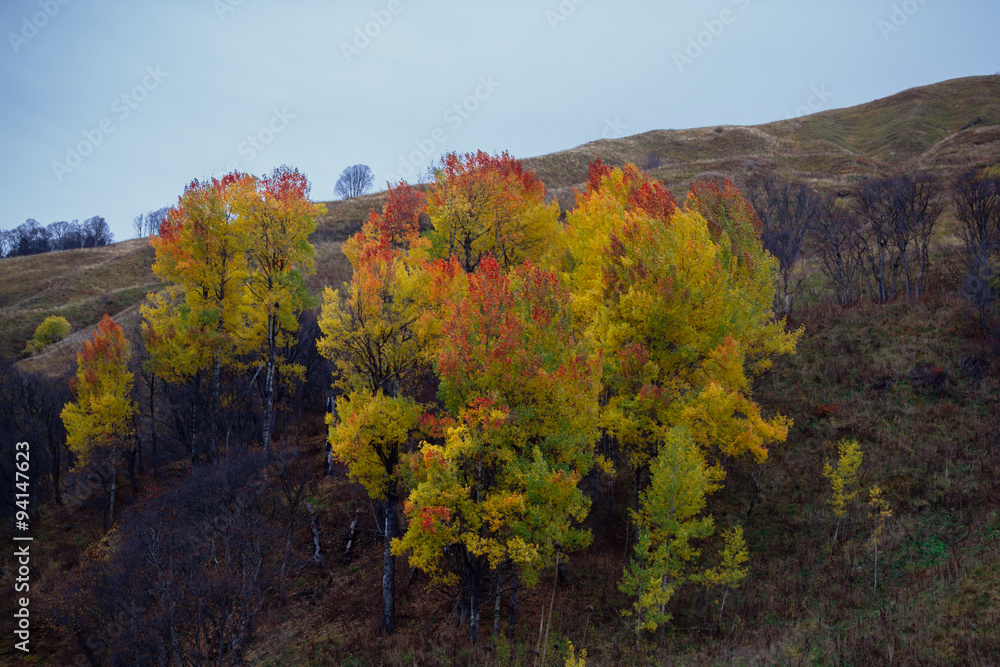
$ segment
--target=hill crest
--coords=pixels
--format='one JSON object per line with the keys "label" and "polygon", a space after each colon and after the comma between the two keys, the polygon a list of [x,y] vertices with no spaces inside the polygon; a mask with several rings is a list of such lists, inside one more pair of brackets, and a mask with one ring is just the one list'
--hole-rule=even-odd
{"label": "hill crest", "polygon": [[[700,174],[721,174],[739,183],[753,170],[768,168],[823,189],[848,188],[862,178],[885,175],[900,169],[924,169],[948,178],[971,167],[995,164],[1000,154],[1000,75],[960,78],[907,90],[865,104],[820,112],[804,117],[751,126],[726,125],[678,130],[656,130],[618,139],[603,139],[555,153],[523,159],[525,166],[535,171],[564,208],[573,206],[576,190],[585,184],[589,163],[596,159],[616,166],[630,161],[660,179],[680,196]],[[76,348],[103,314],[130,317],[145,294],[160,285],[151,270],[152,250],[144,238],[95,249],[67,251],[0,260],[5,274],[12,277],[0,291],[0,355],[18,356],[36,327],[47,315],[58,314],[69,318],[76,333],[56,349],[20,363],[28,369],[53,374],[69,374]],[[380,206],[384,192],[349,200],[326,202],[328,212],[318,220],[318,229],[312,240],[317,251],[317,273],[306,280],[312,292],[318,294],[324,285],[337,286],[350,277],[350,266],[341,250],[341,242],[360,227],[371,209]]]}

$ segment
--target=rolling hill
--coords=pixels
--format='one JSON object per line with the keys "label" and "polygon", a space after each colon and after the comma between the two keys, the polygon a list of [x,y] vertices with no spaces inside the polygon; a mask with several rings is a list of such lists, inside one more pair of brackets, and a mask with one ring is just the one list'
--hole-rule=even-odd
{"label": "rolling hill", "polygon": [[[739,519],[749,536],[750,573],[721,609],[715,591],[693,586],[678,595],[667,647],[641,652],[619,613],[631,603],[617,588],[629,542],[626,516],[636,491],[627,475],[607,481],[585,524],[596,529],[593,547],[574,555],[556,587],[551,571],[521,597],[517,634],[491,649],[472,649],[452,616],[450,598],[410,568],[397,568],[398,633],[388,639],[377,634],[382,551],[364,492],[343,473],[325,474],[326,425],[316,413],[288,449],[309,476],[310,527],[303,520],[295,543],[321,545],[331,561],[321,566],[308,563],[278,609],[259,620],[258,637],[248,653],[248,664],[483,664],[530,664],[537,656],[539,620],[548,616],[560,665],[569,641],[588,650],[589,664],[995,664],[1000,651],[1000,481],[1000,383],[996,343],[978,335],[955,288],[955,276],[947,260],[949,225],[941,224],[929,292],[921,298],[843,308],[824,299],[819,277],[810,276],[789,325],[805,329],[795,357],[781,359],[754,384],[754,396],[767,414],[785,414],[795,422],[787,441],[771,449],[766,464],[733,464],[725,489],[711,499],[711,512]],[[918,167],[946,176],[1000,160],[1000,75],[955,80],[912,90],[864,105],[758,126],[660,130],[524,160],[566,207],[586,178],[589,161],[633,162],[661,178],[680,196],[698,174],[721,173],[739,182],[753,169],[768,167],[826,189],[843,190],[865,177]],[[159,286],[148,241],[142,238],[102,248],[0,260],[0,354],[17,355],[37,323],[52,312],[67,317],[75,328],[71,337],[20,364],[28,369],[59,376],[72,371],[75,352],[104,312],[135,325],[142,296]],[[857,438],[865,451],[858,484],[865,494],[877,482],[891,500],[894,514],[879,542],[877,591],[873,590],[872,522],[860,496],[831,543],[833,525],[823,464],[835,459],[840,438]],[[99,540],[99,509],[46,504],[38,563],[45,563],[46,593],[58,601],[59,585],[73,575],[86,546]],[[351,273],[340,246],[383,198],[377,194],[329,203],[313,237],[318,271],[306,280],[311,291],[342,283]],[[38,664],[66,664],[76,645],[54,627]],[[364,524],[351,559],[339,559],[352,516]],[[176,482],[187,472],[178,466],[165,472]],[[938,383],[923,381],[928,368]]]}
{"label": "rolling hill", "polygon": [[[751,170],[767,167],[785,175],[805,180],[822,189],[847,188],[862,178],[914,167],[949,177],[966,168],[995,162],[1000,152],[1000,75],[962,78],[913,89],[865,104],[757,126],[722,126],[682,130],[657,130],[618,139],[600,140],[557,153],[525,159],[525,165],[535,171],[564,208],[573,206],[574,190],[585,182],[589,163],[596,158],[617,166],[630,161],[652,173],[680,196],[700,174],[721,173],[739,183]],[[135,239],[104,248],[66,251],[0,260],[4,280],[0,282],[0,356],[18,356],[37,325],[51,313],[67,317],[76,332],[90,329],[106,312],[116,317],[137,313],[136,304],[160,283],[150,270],[154,254],[145,239]],[[320,218],[314,240],[317,272],[306,281],[316,294],[326,285],[338,285],[349,276],[350,268],[339,244],[360,227],[370,209],[380,204],[380,193],[351,200],[326,202],[328,213]],[[26,368],[58,374],[67,373],[83,336],[73,336],[35,358],[21,362]]]}

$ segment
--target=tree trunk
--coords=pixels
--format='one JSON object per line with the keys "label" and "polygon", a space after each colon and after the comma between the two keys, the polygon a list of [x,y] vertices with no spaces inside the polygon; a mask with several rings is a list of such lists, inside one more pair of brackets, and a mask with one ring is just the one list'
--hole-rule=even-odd
{"label": "tree trunk", "polygon": [[470,574],[469,581],[470,585],[469,594],[470,639],[473,644],[477,644],[479,628],[479,608],[480,604],[479,593],[479,579],[475,568],[473,568]]}
{"label": "tree trunk", "polygon": [[492,642],[495,645],[499,630],[501,591],[501,579],[498,573],[494,578],[493,589],[494,599],[493,622]]}
{"label": "tree trunk", "polygon": [[116,488],[116,466],[112,463],[111,476],[111,488],[109,500],[108,524],[106,530],[110,529],[114,522],[114,511]]}
{"label": "tree trunk", "polygon": [[190,425],[190,453],[193,468],[198,462],[200,453],[198,447],[197,432],[198,427],[197,422],[197,410],[199,402],[198,398],[201,393],[201,383],[200,372],[195,373],[195,397],[192,403]]}
{"label": "tree trunk", "polygon": [[150,464],[152,468],[153,477],[156,479],[158,475],[157,468],[158,463],[157,458],[157,436],[155,412],[155,392],[156,376],[152,374],[151,378],[149,392],[149,412],[150,418],[151,440]]}
{"label": "tree trunk", "polygon": [[309,514],[310,520],[310,524],[313,536],[314,550],[313,559],[314,563],[321,566],[325,565],[325,559],[322,555],[318,524],[312,505],[306,500],[305,505]]}
{"label": "tree trunk", "polygon": [[277,313],[268,316],[268,355],[267,370],[265,382],[265,409],[263,417],[263,450],[266,457],[270,455],[271,436],[273,409],[274,387],[274,380],[276,353]]}
{"label": "tree trunk", "polygon": [[137,493],[138,491],[136,473],[136,463],[138,455],[138,448],[127,450],[125,454],[128,467],[128,474],[129,480],[133,493]]}
{"label": "tree trunk", "polygon": [[717,633],[721,625],[721,621],[726,602],[728,595],[730,589],[728,585],[725,590],[723,598],[721,603],[720,608],[718,619],[716,625],[716,629]]}
{"label": "tree trunk", "polygon": [[551,621],[558,582],[558,572],[560,560],[560,554],[557,550],[556,555],[556,568],[557,574],[553,583],[553,589],[548,614],[548,618],[546,625],[545,635],[543,640],[542,655],[539,665],[544,665],[546,659],[549,631],[551,627]]}
{"label": "tree trunk", "polygon": [[509,614],[508,637],[513,638],[515,631],[518,601],[519,581],[519,573],[515,564],[512,568],[512,578],[509,605]]}
{"label": "tree trunk", "polygon": [[878,560],[878,553],[877,536],[873,539],[874,555],[874,580],[873,593],[877,593],[877,582]]}
{"label": "tree trunk", "polygon": [[382,588],[382,634],[391,635],[395,629],[394,590],[395,576],[395,558],[391,551],[391,541],[396,536],[397,513],[397,494],[394,488],[387,493],[385,512],[385,525],[384,558]]}
{"label": "tree trunk", "polygon": [[221,350],[216,353],[213,370],[210,427],[210,437],[208,457],[208,461],[213,461],[216,457],[218,448],[217,443],[218,416],[219,412],[221,387],[221,357],[222,355]]}

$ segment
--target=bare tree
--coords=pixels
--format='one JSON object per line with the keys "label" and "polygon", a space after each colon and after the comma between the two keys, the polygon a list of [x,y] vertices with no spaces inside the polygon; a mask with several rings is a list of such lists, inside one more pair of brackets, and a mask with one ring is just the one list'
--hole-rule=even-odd
{"label": "bare tree", "polygon": [[956,215],[960,224],[959,233],[963,243],[963,261],[966,274],[963,287],[964,295],[972,304],[976,311],[981,329],[985,330],[989,325],[993,305],[996,301],[997,255],[1000,250],[1000,176],[974,171],[963,173],[957,180],[953,189],[953,195],[956,205]]}
{"label": "bare tree", "polygon": [[159,209],[149,211],[145,215],[141,214],[135,217],[132,224],[137,238],[148,236],[158,233],[161,222],[165,219],[171,207],[164,207]]}
{"label": "bare tree", "polygon": [[132,222],[132,226],[135,233],[135,238],[142,238],[144,235],[144,231],[146,228],[146,223],[145,216],[141,214],[134,217]]}
{"label": "bare tree", "polygon": [[161,207],[163,208],[148,212],[145,217],[145,221],[146,225],[145,230],[145,236],[150,236],[159,233],[160,227],[162,223],[167,217],[171,207]]}
{"label": "bare tree", "polygon": [[85,221],[82,227],[84,238],[83,247],[89,248],[106,246],[114,242],[113,235],[104,218],[100,216],[93,216]]}
{"label": "bare tree", "polygon": [[50,251],[50,236],[48,230],[32,218],[10,231],[10,250],[7,256],[22,256],[43,253]]}
{"label": "bare tree", "polygon": [[[943,209],[943,203],[940,197],[940,183],[934,176],[927,174],[907,174],[897,178],[902,210],[899,227],[904,228],[914,243],[914,257],[911,262],[904,257],[904,268],[906,272],[908,295],[919,298],[921,292],[926,293],[929,279],[929,249],[930,239],[937,221]],[[911,278],[911,271],[915,271],[916,275]]]}
{"label": "bare tree", "polygon": [[862,230],[863,243],[861,248],[866,264],[869,289],[876,303],[885,303],[897,297],[899,271],[904,260],[909,238],[901,224],[902,208],[896,179],[868,179],[859,186],[857,193],[860,217],[865,224]]}
{"label": "bare tree", "polygon": [[62,250],[75,249],[84,247],[84,233],[81,225],[78,220],[74,219],[73,221],[68,223],[59,239],[59,246],[54,249]]}
{"label": "bare tree", "polygon": [[806,234],[814,225],[820,209],[821,200],[818,194],[803,183],[789,182],[774,174],[757,172],[747,182],[746,195],[754,207],[763,225],[761,237],[764,248],[778,260],[781,285],[780,293],[776,295],[775,312],[786,317],[791,311],[794,294],[802,280],[795,280],[795,268],[799,260]]}
{"label": "bare tree", "polygon": [[341,174],[335,186],[335,194],[342,199],[347,199],[357,197],[365,194],[369,192],[374,182],[374,176],[371,170],[367,165],[361,164],[355,164],[344,169]]}
{"label": "bare tree", "polygon": [[843,307],[857,303],[860,297],[859,276],[862,267],[861,240],[858,218],[853,212],[837,204],[836,196],[830,196],[820,201],[819,212],[815,221],[815,238],[824,273],[834,288],[838,301]]}
{"label": "bare tree", "polygon": [[62,457],[65,447],[65,435],[60,414],[67,394],[64,383],[22,371],[11,360],[0,358],[0,433],[16,434],[16,438],[6,438],[0,445],[0,515],[11,515],[16,507],[14,494],[25,491],[23,483],[19,489],[16,482],[23,481],[23,468],[19,468],[16,452],[15,439],[32,442],[31,465],[27,471],[30,481],[28,493],[29,511],[36,516],[40,502],[46,498],[44,480],[51,480],[52,497],[61,504],[60,476]]}
{"label": "bare tree", "polygon": [[279,543],[286,524],[280,511],[281,495],[268,480],[263,457],[232,457],[192,472],[183,482],[123,513],[118,528],[120,539],[109,546],[100,561],[87,560],[72,576],[72,583],[56,593],[47,612],[76,636],[84,655],[80,658],[93,665],[245,665],[250,643],[258,633],[259,619],[272,603],[269,593],[276,586],[280,556],[270,546]]}

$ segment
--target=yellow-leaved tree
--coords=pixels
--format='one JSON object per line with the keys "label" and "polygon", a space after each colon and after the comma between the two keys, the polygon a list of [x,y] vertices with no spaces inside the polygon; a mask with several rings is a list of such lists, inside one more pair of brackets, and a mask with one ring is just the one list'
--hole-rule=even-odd
{"label": "yellow-leaved tree", "polygon": [[846,439],[838,442],[838,458],[835,467],[828,462],[824,464],[823,476],[830,481],[832,492],[830,502],[831,508],[837,521],[833,542],[837,540],[841,520],[846,516],[848,504],[857,496],[859,489],[857,472],[862,462],[863,455],[859,443],[853,439]]}
{"label": "yellow-leaved tree", "polygon": [[30,355],[36,354],[51,345],[67,337],[71,331],[71,325],[64,317],[52,315],[46,318],[43,322],[39,324],[34,333],[32,339],[29,340],[23,354]]}
{"label": "yellow-leaved tree", "polygon": [[[149,295],[143,307],[143,338],[150,355],[150,368],[166,382],[178,382],[194,377],[198,386],[203,372],[211,371],[209,443],[203,453],[198,444],[196,428],[192,428],[191,455],[193,463],[203,454],[210,460],[214,459],[217,449],[222,367],[229,363],[247,336],[243,315],[243,284],[247,277],[246,239],[238,224],[234,201],[235,186],[244,176],[234,171],[221,179],[190,183],[150,241],[156,252],[153,270],[167,285],[163,291]],[[193,426],[197,420],[198,401],[194,401],[189,415]]]}
{"label": "yellow-leaved tree", "polygon": [[323,335],[317,344],[320,352],[335,363],[341,395],[336,401],[336,414],[328,415],[329,441],[333,456],[348,465],[351,477],[363,484],[370,497],[385,503],[382,631],[387,634],[395,630],[394,597],[395,559],[390,546],[397,533],[397,509],[400,480],[400,468],[423,411],[408,393],[414,389],[410,381],[426,364],[428,336],[418,322],[424,315],[426,241],[418,236],[418,217],[423,205],[423,196],[404,182],[395,188],[390,188],[381,213],[372,212],[363,229],[345,244],[345,252],[353,265],[354,275],[341,294],[327,287],[319,323]]}
{"label": "yellow-leaved tree", "polygon": [[[460,609],[470,623],[470,639],[478,640],[480,608],[486,593],[494,599],[494,633],[504,581],[511,581],[511,623],[513,628],[519,580],[532,586],[541,568],[555,562],[558,553],[569,553],[590,543],[590,533],[579,527],[591,504],[576,485],[594,464],[594,444],[597,434],[599,368],[575,325],[568,294],[553,274],[527,263],[506,274],[498,261],[487,255],[469,275],[456,262],[435,264],[432,269],[461,284],[443,292],[441,333],[435,365],[441,384],[439,396],[445,407],[437,429],[412,461],[416,485],[405,504],[409,529],[393,548],[439,584],[458,584]],[[448,282],[439,276],[432,278],[432,285]]]}
{"label": "yellow-leaved tree", "polygon": [[[316,228],[316,217],[326,211],[322,204],[313,204],[309,199],[310,185],[305,175],[292,167],[282,166],[261,178],[243,176],[234,183],[233,206],[237,215],[236,222],[245,244],[242,249],[246,263],[246,278],[242,284],[243,314],[248,332],[244,347],[261,353],[264,372],[262,439],[265,455],[270,451],[273,421],[276,372],[279,366],[277,354],[280,345],[298,329],[298,315],[310,303],[303,277],[314,270],[313,260],[315,252],[308,238]],[[282,372],[299,375],[304,372],[300,365],[282,364]]]}
{"label": "yellow-leaved tree", "polygon": [[473,271],[486,256],[491,256],[506,269],[528,260],[538,262],[549,251],[559,228],[559,210],[557,202],[545,203],[545,187],[535,174],[505,152],[495,157],[479,151],[463,155],[453,153],[445,155],[428,194],[427,212],[435,229],[431,236],[437,256],[456,259],[467,273]]}
{"label": "yellow-leaved tree", "polygon": [[650,484],[641,494],[640,509],[632,514],[638,530],[633,558],[626,568],[620,590],[636,597],[636,601],[626,615],[634,615],[637,643],[643,630],[656,630],[671,619],[666,607],[678,586],[687,581],[697,580],[699,571],[693,566],[701,552],[694,541],[710,536],[714,530],[714,519],[703,515],[707,495],[718,487],[719,472],[706,465],[703,455],[686,426],[664,430],[658,452],[650,467]]}
{"label": "yellow-leaved tree", "polygon": [[67,446],[75,457],[74,469],[86,467],[101,459],[108,461],[110,477],[99,471],[105,484],[110,484],[109,505],[105,523],[106,529],[113,525],[117,467],[123,454],[135,456],[134,420],[137,409],[132,397],[133,375],[128,369],[130,354],[129,346],[119,325],[106,315],[98,324],[93,339],[85,342],[77,357],[78,366],[76,374],[70,385],[75,400],[66,404],[61,414],[67,434]]}
{"label": "yellow-leaved tree", "polygon": [[[793,353],[799,333],[786,333],[784,321],[775,321],[772,316],[774,259],[760,246],[760,227],[753,210],[729,182],[707,181],[694,184],[683,208],[663,186],[631,165],[615,170],[598,162],[592,163],[586,191],[578,193],[576,208],[566,216],[565,255],[552,261],[572,290],[574,311],[585,325],[590,344],[601,352],[604,364],[604,397],[600,424],[619,450],[624,467],[634,473],[638,502],[646,488],[655,489],[665,445],[671,458],[677,442],[690,442],[706,471],[690,478],[693,492],[708,494],[723,480],[723,462],[748,455],[760,463],[766,458],[768,445],[785,440],[790,421],[782,416],[766,419],[752,397],[751,378],[769,368],[775,355]],[[692,515],[687,528],[641,506],[635,514],[641,545],[634,565],[646,578],[624,584],[628,591],[641,587],[652,596],[652,580],[680,560],[688,569],[695,553],[683,546],[686,540],[708,536],[711,526]],[[656,534],[666,526],[678,548],[658,548]],[[659,607],[671,588],[663,584],[646,609]],[[666,617],[665,612],[647,614],[641,626],[649,628]]]}
{"label": "yellow-leaved tree", "polygon": [[[167,284],[164,292],[148,295],[149,304],[143,307],[143,335],[150,352],[152,366],[167,382],[193,378],[199,388],[202,373],[211,368],[210,441],[206,456],[211,460],[216,454],[222,366],[232,361],[237,353],[258,353],[264,358],[259,367],[264,370],[262,437],[264,452],[269,452],[273,419],[276,370],[300,376],[303,369],[293,364],[280,364],[277,354],[282,343],[297,330],[299,313],[309,303],[302,274],[312,272],[314,251],[307,238],[315,229],[315,217],[326,209],[309,201],[309,182],[298,170],[282,166],[262,178],[236,172],[205,182],[192,181],[151,240],[158,259],[152,268]],[[192,461],[202,455],[196,442],[196,401],[192,406]]]}

